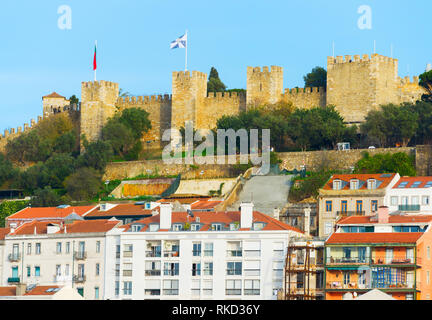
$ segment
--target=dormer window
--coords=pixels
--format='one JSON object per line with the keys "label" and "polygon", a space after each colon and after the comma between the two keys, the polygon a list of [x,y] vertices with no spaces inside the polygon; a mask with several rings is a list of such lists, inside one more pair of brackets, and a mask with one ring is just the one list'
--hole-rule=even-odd
{"label": "dormer window", "polygon": [[376,189],[376,180],[374,179],[368,179],[367,182],[367,188],[371,190],[374,189]]}
{"label": "dormer window", "polygon": [[342,181],[340,180],[334,180],[333,183],[333,189],[336,190],[340,190],[342,185]]}
{"label": "dormer window", "polygon": [[141,224],[135,224],[131,226],[131,232],[137,232],[141,231],[141,230],[143,227],[143,225]]}
{"label": "dormer window", "polygon": [[221,231],[222,229],[222,225],[219,223],[212,223],[211,226],[211,230],[214,231]]}
{"label": "dormer window", "polygon": [[191,224],[191,231],[199,231],[199,230],[201,227],[202,226],[198,223],[195,223]]}
{"label": "dormer window", "polygon": [[253,223],[253,230],[262,230],[266,224],[263,222],[257,222]]}
{"label": "dormer window", "polygon": [[159,225],[157,224],[150,224],[149,227],[149,231],[151,232],[155,232],[159,230]]}
{"label": "dormer window", "polygon": [[183,229],[183,225],[181,224],[173,224],[172,229],[174,231],[182,231]]}
{"label": "dormer window", "polygon": [[235,223],[231,223],[230,226],[230,231],[235,231],[239,229],[239,223],[233,222]]}
{"label": "dormer window", "polygon": [[353,180],[350,180],[350,189],[353,190],[357,190],[359,187],[359,180],[355,179],[351,179]]}

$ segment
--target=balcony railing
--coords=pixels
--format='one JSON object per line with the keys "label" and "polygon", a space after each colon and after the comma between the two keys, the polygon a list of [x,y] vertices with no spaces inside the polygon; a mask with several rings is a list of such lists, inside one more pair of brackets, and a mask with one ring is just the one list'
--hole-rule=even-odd
{"label": "balcony railing", "polygon": [[173,269],[175,270],[164,270],[164,275],[171,276],[178,276],[179,274],[179,270],[177,269]]}
{"label": "balcony railing", "polygon": [[227,256],[230,257],[242,257],[242,250],[240,249],[238,250],[227,250]]}
{"label": "balcony railing", "polygon": [[160,276],[161,274],[161,270],[159,269],[160,270],[153,269],[155,270],[146,270],[145,273],[146,276]]}
{"label": "balcony railing", "polygon": [[402,282],[384,282],[372,281],[372,288],[376,288],[395,289],[413,289],[414,287],[414,283]]}
{"label": "balcony railing", "polygon": [[[414,264],[414,258],[405,258],[391,259],[379,258],[375,258],[377,259],[372,259],[372,264],[394,264],[401,265],[405,264],[409,265]],[[421,259],[419,258],[417,258],[417,263],[419,264],[421,263]]]}
{"label": "balcony railing", "polygon": [[337,211],[337,215],[342,217],[353,216],[360,215],[364,216],[365,215],[365,211]]}
{"label": "balcony railing", "polygon": [[20,277],[9,277],[8,279],[8,283],[20,283]]}
{"label": "balcony railing", "polygon": [[133,256],[133,252],[131,251],[124,251],[123,253],[123,257],[132,257]]}
{"label": "balcony railing", "polygon": [[260,295],[260,289],[244,289],[244,295]]}
{"label": "balcony railing", "polygon": [[204,256],[212,257],[213,255],[213,250],[204,250]]}
{"label": "balcony railing", "polygon": [[123,270],[123,276],[129,277],[132,276],[132,270]]}
{"label": "balcony railing", "polygon": [[11,262],[16,262],[20,261],[21,257],[20,253],[12,253],[8,255],[8,260]]}
{"label": "balcony railing", "polygon": [[226,295],[241,295],[241,289],[226,289]]}
{"label": "balcony railing", "polygon": [[398,210],[401,211],[420,211],[420,205],[418,204],[413,204],[411,205],[398,205]]}
{"label": "balcony railing", "polygon": [[227,269],[227,275],[241,275],[242,273],[242,269]]}
{"label": "balcony railing", "polygon": [[385,289],[414,289],[414,283],[400,282],[390,282],[392,283],[387,282],[381,283],[383,282],[372,281],[372,283],[359,284],[356,282],[352,282],[345,284],[340,281],[335,281],[331,282],[327,282],[326,289],[343,289],[347,290],[354,289],[372,289],[376,288]]}
{"label": "balcony railing", "polygon": [[161,251],[149,250],[147,251],[146,252],[146,257],[161,257]]}
{"label": "balcony railing", "polygon": [[74,275],[73,277],[73,281],[76,283],[81,283],[86,281],[86,276],[84,275]]}
{"label": "balcony railing", "polygon": [[72,278],[69,274],[69,276],[65,275],[55,275],[54,278],[54,282],[58,283],[59,282],[63,283],[64,282],[69,282],[73,279]]}
{"label": "balcony railing", "polygon": [[164,295],[178,295],[179,292],[178,289],[164,289],[163,292]]}
{"label": "balcony railing", "polygon": [[164,251],[164,254],[163,252],[164,257],[179,257],[179,251]]}
{"label": "balcony railing", "polygon": [[367,257],[360,258],[356,257],[327,257],[327,264],[368,264],[370,261],[371,260]]}
{"label": "balcony railing", "polygon": [[161,290],[159,289],[145,289],[145,295],[160,295]]}
{"label": "balcony railing", "polygon": [[85,260],[87,257],[87,252],[85,251],[76,251],[74,254],[74,258],[77,260]]}

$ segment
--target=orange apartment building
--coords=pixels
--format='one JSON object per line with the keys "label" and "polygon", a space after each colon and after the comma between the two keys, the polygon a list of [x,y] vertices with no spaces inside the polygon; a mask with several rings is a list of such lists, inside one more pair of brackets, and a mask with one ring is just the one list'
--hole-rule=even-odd
{"label": "orange apartment building", "polygon": [[336,223],[336,231],[325,241],[325,292],[326,300],[334,300],[351,299],[363,294],[372,289],[379,289],[399,300],[430,300],[432,296],[432,285],[431,281],[432,263],[431,255],[432,239],[432,215],[389,215],[388,207],[383,206],[378,209],[377,214],[372,216],[353,216],[342,218]]}

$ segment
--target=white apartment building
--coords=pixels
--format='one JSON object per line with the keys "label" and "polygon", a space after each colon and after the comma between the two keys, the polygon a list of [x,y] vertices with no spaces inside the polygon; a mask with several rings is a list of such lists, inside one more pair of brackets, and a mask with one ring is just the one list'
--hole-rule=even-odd
{"label": "white apartment building", "polygon": [[401,177],[395,185],[390,189],[387,192],[384,199],[384,205],[388,206],[390,212],[401,211],[406,213],[425,214],[432,214],[432,206],[431,202],[432,198],[432,177],[422,177]]}
{"label": "white apartment building", "polygon": [[106,235],[105,276],[104,299],[210,299],[236,300],[247,299],[268,300],[277,299],[277,291],[283,287],[283,272],[287,246],[290,238],[304,236],[301,231],[259,212],[253,210],[253,203],[243,203],[239,212],[172,212],[171,204],[163,203],[160,207],[160,214],[108,231]]}
{"label": "white apartment building", "polygon": [[23,284],[28,285],[50,285],[71,286],[86,299],[103,299],[102,293],[104,289],[104,278],[105,236],[106,232],[121,224],[118,220],[97,220],[95,221],[76,221],[62,224],[57,222],[43,221],[36,221],[24,223],[16,229],[11,228],[9,233],[4,237],[3,258],[3,265],[1,277],[1,285]]}

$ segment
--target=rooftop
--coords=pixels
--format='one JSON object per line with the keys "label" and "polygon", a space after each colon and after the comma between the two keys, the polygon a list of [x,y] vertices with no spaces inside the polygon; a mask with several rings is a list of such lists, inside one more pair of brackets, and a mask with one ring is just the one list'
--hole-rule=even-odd
{"label": "rooftop", "polygon": [[215,207],[223,202],[224,201],[210,200],[202,200],[192,203],[191,208],[191,210],[214,210]]}
{"label": "rooftop", "polygon": [[52,92],[51,94],[43,96],[42,98],[60,98],[67,99],[63,96],[62,96],[55,92]]}
{"label": "rooftop", "polygon": [[432,177],[430,176],[418,176],[416,177],[401,177],[398,182],[397,182],[393,188],[393,189],[408,188],[431,188],[432,186]]}
{"label": "rooftop", "polygon": [[[414,223],[427,223],[432,222],[432,215],[390,215],[389,217],[388,224],[401,224],[405,223],[409,224]],[[336,223],[339,225],[357,224],[361,225],[366,224],[379,224],[375,216],[351,216],[347,217],[343,217]]]}
{"label": "rooftop", "polygon": [[334,233],[327,239],[326,244],[347,244],[370,243],[415,243],[424,233],[419,232],[398,233],[394,232],[392,233]]}
{"label": "rooftop", "polygon": [[7,220],[20,219],[27,220],[38,219],[42,219],[47,218],[45,219],[56,218],[64,218],[73,212],[81,216],[85,215],[85,214],[97,206],[94,205],[92,206],[70,206],[48,207],[33,207],[35,208],[28,207],[24,209],[13,214],[6,218]]}
{"label": "rooftop", "polygon": [[125,216],[139,216],[152,215],[152,211],[156,210],[157,212],[160,208],[158,207],[151,210],[149,209],[145,209],[143,205],[137,205],[133,203],[128,203],[126,204],[117,204],[113,207],[104,211],[99,206],[90,211],[85,217],[87,218],[96,217],[102,217]]}
{"label": "rooftop", "polygon": [[344,190],[350,190],[350,186],[349,182],[354,179],[359,180],[359,186],[357,190],[367,190],[367,183],[366,183],[368,179],[375,179],[377,182],[376,189],[383,189],[388,186],[391,181],[393,180],[397,173],[385,173],[383,174],[336,174],[332,176],[322,188],[324,190],[333,190],[333,180],[340,180],[343,182],[341,188],[337,191]]}
{"label": "rooftop", "polygon": [[50,285],[52,286],[37,286],[25,293],[24,295],[28,296],[31,295],[52,295],[59,291],[61,288],[61,287],[54,285]]}

